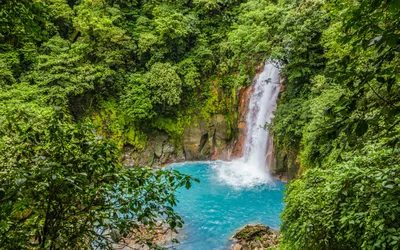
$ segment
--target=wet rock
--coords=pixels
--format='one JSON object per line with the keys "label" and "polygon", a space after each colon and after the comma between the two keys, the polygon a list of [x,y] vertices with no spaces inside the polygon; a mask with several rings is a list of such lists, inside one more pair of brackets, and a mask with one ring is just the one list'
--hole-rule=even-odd
{"label": "wet rock", "polygon": [[127,167],[133,167],[136,165],[137,165],[138,156],[133,147],[129,145],[125,145],[124,148],[124,152],[122,160],[122,164]]}
{"label": "wet rock", "polygon": [[206,119],[200,118],[195,119],[185,127],[182,140],[179,146],[175,145],[171,140],[166,133],[161,132],[156,135],[148,135],[148,141],[144,149],[140,150],[135,150],[132,146],[126,145],[123,162],[125,166],[146,166],[157,167],[164,166],[169,163],[185,161],[208,160],[229,160],[233,145],[232,140],[233,130],[223,114],[216,114]]}
{"label": "wet rock", "polygon": [[173,143],[167,142],[166,142],[163,147],[162,152],[164,153],[168,153],[170,154],[174,152],[175,151],[175,147]]}
{"label": "wet rock", "polygon": [[213,116],[209,134],[211,135],[209,139],[209,143],[211,146],[210,154],[212,160],[229,160],[233,144],[231,143],[232,139],[231,136],[232,132],[229,124],[224,116],[220,114]]}
{"label": "wet rock", "polygon": [[212,120],[212,124],[215,129],[215,131],[214,136],[215,136],[217,140],[226,141],[230,138],[228,138],[229,125],[226,120],[224,116],[219,114],[220,115],[215,115]]}
{"label": "wet rock", "polygon": [[160,158],[162,154],[163,150],[163,144],[168,140],[168,136],[164,134],[156,134],[158,135],[151,136],[146,146],[150,148],[153,148],[155,156],[155,157]]}
{"label": "wet rock", "polygon": [[204,146],[207,138],[207,132],[206,128],[205,121],[199,120],[200,121],[194,122],[186,127],[184,132],[183,141],[182,143],[186,161],[187,160],[204,160],[208,159],[207,155],[202,155],[201,153]]}
{"label": "wet rock", "polygon": [[[124,238],[118,243],[113,245],[113,249],[123,250],[134,249],[141,249],[145,250],[150,249],[165,249],[162,247],[169,245],[175,239],[179,236],[177,233],[171,230],[169,226],[165,224],[159,225],[154,228],[150,229],[150,228],[144,226],[140,226],[139,229],[132,229],[128,236]],[[149,247],[148,243],[151,243],[152,247]]]}
{"label": "wet rock", "polygon": [[139,163],[140,166],[151,166],[154,160],[154,149],[151,147],[147,147],[143,153],[144,154],[140,154],[140,158]]}
{"label": "wet rock", "polygon": [[234,234],[233,238],[239,240],[251,241],[256,239],[266,234],[270,233],[270,230],[268,226],[265,226],[261,224],[249,224],[251,225],[247,225]]}
{"label": "wet rock", "polygon": [[276,232],[272,231],[269,227],[261,224],[249,224],[242,228],[231,237],[235,241],[230,249],[233,250],[238,249],[243,250],[252,249],[250,250],[262,249],[266,249],[271,247],[275,247],[279,242],[279,238]]}
{"label": "wet rock", "polygon": [[163,164],[167,163],[168,159],[169,161],[170,155],[169,153],[164,153],[161,157],[159,161],[162,165]]}
{"label": "wet rock", "polygon": [[211,160],[221,159],[225,160],[228,159],[228,153],[230,150],[230,128],[224,116],[219,114],[210,118],[208,121],[201,119],[189,125],[185,128],[183,141],[182,145],[184,150],[186,160],[206,160],[213,159]]}
{"label": "wet rock", "polygon": [[174,157],[172,156],[173,152],[174,154],[175,148],[174,144],[170,142],[166,142],[163,146],[162,151],[162,155],[160,159],[160,163],[163,164],[164,164],[171,160],[174,161],[176,161]]}
{"label": "wet rock", "polygon": [[246,119],[248,111],[248,107],[250,102],[250,98],[254,88],[253,89],[253,84],[248,87],[239,90],[238,101],[238,116],[239,114],[237,128],[238,132],[237,137],[234,144],[232,152],[232,157],[237,158],[241,157],[242,156],[243,148],[245,140],[247,126],[246,125]]}

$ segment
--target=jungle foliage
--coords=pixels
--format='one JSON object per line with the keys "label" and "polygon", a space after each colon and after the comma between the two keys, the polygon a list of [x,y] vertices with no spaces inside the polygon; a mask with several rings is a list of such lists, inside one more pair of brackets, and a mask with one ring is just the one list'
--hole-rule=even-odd
{"label": "jungle foliage", "polygon": [[399,175],[400,117],[400,25],[400,2],[395,0],[382,1],[378,0],[364,1],[341,0],[337,1],[309,0],[305,1],[249,1],[242,5],[235,30],[227,37],[236,52],[233,58],[239,72],[249,72],[256,62],[269,56],[271,60],[279,62],[282,66],[281,73],[286,78],[285,89],[280,98],[272,128],[276,145],[276,150],[289,169],[300,168],[304,174],[290,184],[286,193],[286,206],[282,215],[283,223],[281,229],[284,237],[280,247],[284,249],[398,249],[400,245],[399,207],[400,181]]}
{"label": "jungle foliage", "polygon": [[140,244],[152,246],[155,235],[143,236],[132,234],[146,228],[150,230],[166,223],[174,231],[183,225],[182,218],[174,212],[173,207],[177,202],[175,195],[176,189],[182,186],[189,188],[193,179],[176,171],[164,170],[155,171],[147,168],[127,168],[122,166],[119,158],[120,152],[117,147],[100,136],[96,136],[94,127],[89,124],[73,124],[68,116],[62,110],[49,108],[44,110],[18,109],[11,110],[1,122],[0,159],[0,232],[2,236],[0,242],[0,249],[114,249],[113,244],[125,244],[124,239],[131,236]]}
{"label": "jungle foliage", "polygon": [[[157,217],[163,215],[173,229],[183,223],[171,208],[176,202],[173,193],[178,186],[190,184],[190,178],[175,172],[124,169],[120,166],[118,149],[127,144],[143,150],[148,135],[161,129],[178,141],[189,116],[221,113],[230,119],[237,88],[251,83],[256,66],[267,59],[280,65],[285,84],[277,109],[272,129],[277,151],[288,167],[300,167],[304,174],[289,184],[285,199],[286,207],[282,216],[283,249],[398,249],[400,245],[399,209],[400,81],[400,2],[396,0],[340,0],[336,1],[314,0],[123,0],[0,0],[0,218],[1,248],[10,249],[15,243],[18,248],[74,249],[90,247],[89,243],[100,239],[94,225],[116,236],[125,236],[129,230],[145,223],[152,227]],[[118,215],[127,213],[126,206],[132,214],[123,220]],[[112,214],[110,206],[118,207],[120,214]],[[108,239],[96,243],[110,246]],[[71,233],[74,229],[79,230],[79,235]],[[129,195],[121,197],[122,190]],[[61,209],[65,214],[55,213]]]}
{"label": "jungle foliage", "polygon": [[[140,148],[144,141],[143,133],[151,133],[157,126],[142,126],[142,124],[158,124],[166,118],[172,119],[202,112],[201,108],[211,95],[211,86],[214,79],[217,67],[223,57],[219,45],[225,38],[234,20],[240,0],[224,1],[198,1],[187,0],[170,2],[159,0],[155,1],[77,0],[79,1],[55,0],[15,1],[0,1],[1,32],[0,39],[0,87],[5,88],[17,83],[39,87],[46,104],[67,107],[76,121],[92,120],[100,117],[104,120],[96,122],[104,131],[103,135],[118,140],[119,145],[129,143],[136,147]],[[120,129],[112,131],[102,125],[111,123],[106,117],[96,115],[112,106],[111,112],[119,115],[124,122],[110,124]],[[213,88],[223,88],[226,93],[225,97],[229,98],[234,85],[228,80]],[[128,133],[131,127],[135,127],[138,137],[130,140],[120,135]],[[219,111],[225,111],[231,108],[224,104]],[[216,113],[214,109],[205,113]]]}

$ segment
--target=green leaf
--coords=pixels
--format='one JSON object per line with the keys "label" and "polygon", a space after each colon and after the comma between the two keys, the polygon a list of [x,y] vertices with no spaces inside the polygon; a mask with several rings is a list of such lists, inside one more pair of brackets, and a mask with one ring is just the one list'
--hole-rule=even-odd
{"label": "green leaf", "polygon": [[24,178],[20,178],[15,180],[15,184],[18,186],[22,186],[26,181],[28,179]]}
{"label": "green leaf", "polygon": [[398,12],[400,9],[400,0],[390,0],[389,11],[394,12]]}
{"label": "green leaf", "polygon": [[117,243],[120,242],[121,238],[120,231],[117,229],[113,228],[110,233],[110,236],[113,241],[113,242]]}
{"label": "green leaf", "polygon": [[368,123],[364,120],[362,121],[361,121],[357,124],[356,128],[355,132],[356,131],[357,136],[362,136],[367,132],[368,128]]}
{"label": "green leaf", "polygon": [[387,43],[390,47],[395,48],[399,45],[399,41],[400,41],[399,37],[391,36],[393,37],[389,37],[387,40]]}
{"label": "green leaf", "polygon": [[6,193],[5,194],[5,190],[1,188],[0,189],[0,200],[4,198]]}
{"label": "green leaf", "polygon": [[172,230],[173,229],[176,227],[176,221],[173,221],[169,222],[169,224]]}

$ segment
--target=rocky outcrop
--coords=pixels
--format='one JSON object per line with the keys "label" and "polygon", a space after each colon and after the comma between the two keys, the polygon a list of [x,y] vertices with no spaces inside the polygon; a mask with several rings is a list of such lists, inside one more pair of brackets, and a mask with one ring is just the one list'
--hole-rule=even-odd
{"label": "rocky outcrop", "polygon": [[260,224],[249,224],[242,228],[237,232],[233,235],[232,239],[234,242],[230,249],[233,250],[258,250],[269,249],[274,247],[278,244],[279,240],[277,233],[273,231],[267,226]]}
{"label": "rocky outcrop", "polygon": [[156,249],[165,249],[162,247],[170,245],[174,240],[178,238],[178,234],[175,231],[171,230],[168,224],[163,224],[155,227],[151,229],[143,226],[138,228],[133,229],[128,236],[120,239],[119,243],[113,244],[113,249],[120,250],[126,250],[139,249],[143,250]]}
{"label": "rocky outcrop", "polygon": [[171,138],[165,133],[161,133],[149,136],[148,141],[144,150],[136,150],[131,145],[126,145],[124,149],[123,164],[128,167],[133,166],[141,166],[160,167],[173,162],[208,160],[218,160],[216,159],[228,160],[232,149],[231,136],[232,132],[228,123],[223,115],[219,114],[213,116],[207,121],[203,119],[199,119],[192,121],[192,123],[186,126],[181,143],[177,145],[172,142]]}
{"label": "rocky outcrop", "polygon": [[[274,164],[270,165],[271,173],[274,176],[278,179],[282,180],[283,182],[287,182],[296,178],[301,172],[300,163],[298,157],[298,152],[277,152],[279,153],[274,153],[274,158],[273,163]],[[277,151],[275,148],[273,149]]]}
{"label": "rocky outcrop", "polygon": [[180,162],[185,161],[184,155],[180,147],[176,147],[167,134],[163,133],[158,133],[160,134],[153,135],[149,137],[146,146],[144,150],[138,150],[130,145],[125,145],[124,149],[124,153],[122,161],[123,164],[128,167],[139,166],[143,166],[156,167],[164,165],[171,162]]}
{"label": "rocky outcrop", "polygon": [[207,128],[206,122],[204,120],[200,120],[193,123],[190,126],[186,126],[182,142],[185,159],[190,160],[208,160],[209,156],[210,147],[208,142],[209,138],[209,132],[210,132]]}
{"label": "rocky outcrop", "polygon": [[191,161],[198,160],[218,160],[216,159],[228,160],[229,158],[232,145],[230,136],[231,130],[228,123],[223,115],[217,114],[210,118],[208,122],[201,119],[195,121],[190,125],[185,128],[182,144],[182,148],[185,156],[185,160]]}

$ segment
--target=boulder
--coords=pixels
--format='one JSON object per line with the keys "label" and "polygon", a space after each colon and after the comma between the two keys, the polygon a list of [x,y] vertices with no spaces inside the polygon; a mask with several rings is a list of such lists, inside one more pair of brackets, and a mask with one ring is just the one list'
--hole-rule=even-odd
{"label": "boulder", "polygon": [[242,249],[242,245],[238,244],[235,244],[231,246],[231,249],[234,250],[241,250]]}
{"label": "boulder", "polygon": [[233,238],[239,240],[244,240],[248,242],[255,240],[266,234],[270,234],[270,230],[268,226],[265,226],[261,224],[249,224],[242,228],[237,232],[234,234]]}
{"label": "boulder", "polygon": [[169,153],[170,154],[174,152],[175,151],[175,147],[173,143],[169,142],[166,142],[163,146],[162,152],[165,154],[165,153]]}
{"label": "boulder", "polygon": [[155,141],[154,148],[154,152],[156,157],[159,158],[160,158],[163,152],[163,141]]}
{"label": "boulder", "polygon": [[279,238],[276,233],[272,231],[269,227],[261,224],[249,224],[242,228],[237,231],[231,238],[235,241],[230,249],[232,250],[236,249],[237,250],[244,250],[249,249],[253,250],[258,249],[267,249],[271,247],[275,247],[279,242]]}

